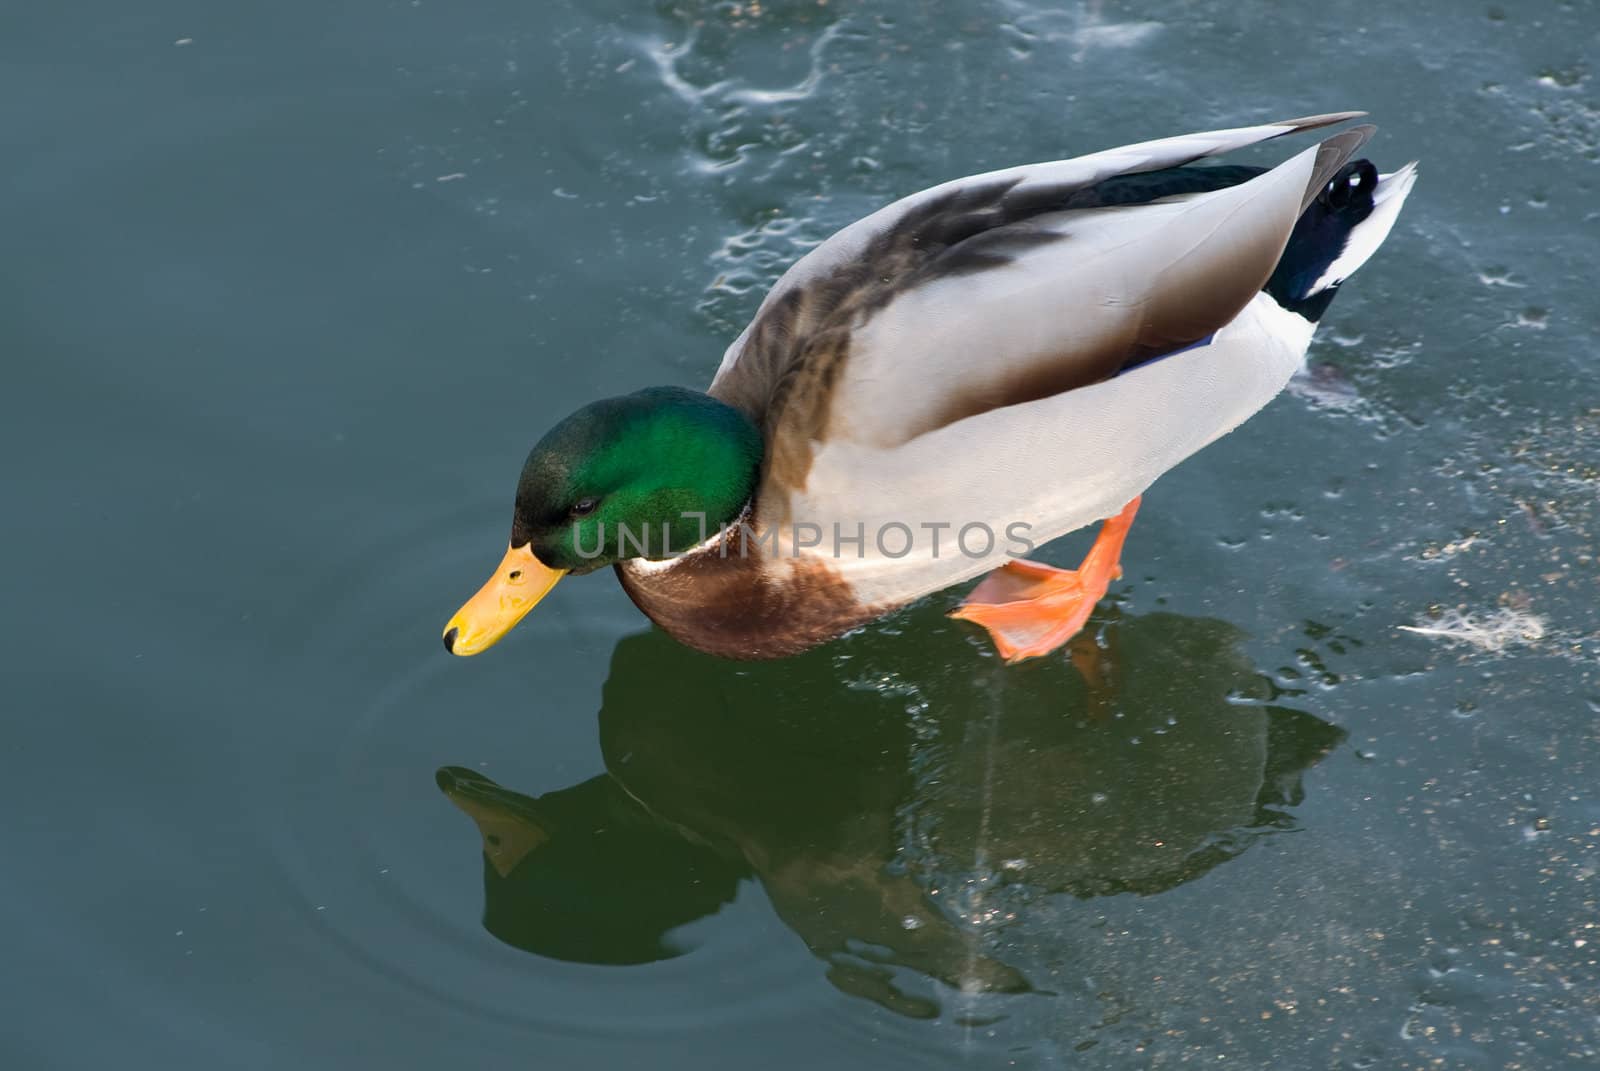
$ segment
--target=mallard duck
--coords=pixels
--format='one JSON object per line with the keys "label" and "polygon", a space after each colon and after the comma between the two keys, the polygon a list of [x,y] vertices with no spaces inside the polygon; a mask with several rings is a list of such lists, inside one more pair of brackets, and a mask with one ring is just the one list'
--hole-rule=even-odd
{"label": "mallard duck", "polygon": [[[584,405],[534,445],[517,485],[509,548],[490,580],[445,626],[444,645],[459,656],[479,653],[501,637],[563,577],[611,565],[636,606],[681,643],[718,655],[747,659],[791,655],[921,598],[987,573],[953,613],[986,628],[1008,662],[1044,655],[1077,633],[1120,569],[1120,552],[1142,494],[1160,475],[1263,408],[1301,366],[1313,331],[1339,286],[1386,238],[1415,179],[1414,163],[1385,175],[1356,154],[1375,128],[1353,126],[1271,168],[1196,163],[1235,148],[1360,117],[1351,111],[1175,137],[954,180],[902,199],[845,228],[800,258],[780,279],[725,356],[706,392],[660,386]],[[1026,558],[1043,543],[1101,519],[1106,521],[1079,569],[1058,569]]]}

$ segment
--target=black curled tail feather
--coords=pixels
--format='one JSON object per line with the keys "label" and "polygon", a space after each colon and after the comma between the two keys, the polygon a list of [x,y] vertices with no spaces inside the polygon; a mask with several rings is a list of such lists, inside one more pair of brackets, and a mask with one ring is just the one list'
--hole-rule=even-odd
{"label": "black curled tail feather", "polygon": [[1380,176],[1375,166],[1365,158],[1346,163],[1318,193],[1298,220],[1278,264],[1264,288],[1281,306],[1314,322],[1318,321],[1335,295],[1342,277],[1329,278],[1329,272],[1345,252],[1352,232],[1372,214]]}

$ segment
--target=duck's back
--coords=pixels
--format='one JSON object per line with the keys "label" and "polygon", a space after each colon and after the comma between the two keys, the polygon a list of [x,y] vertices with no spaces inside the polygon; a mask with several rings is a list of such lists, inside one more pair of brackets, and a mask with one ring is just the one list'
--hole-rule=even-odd
{"label": "duck's back", "polygon": [[[902,386],[926,374],[937,358],[898,349],[893,342],[936,343],[938,331],[959,319],[960,307],[908,333],[895,329],[912,309],[954,291],[970,322],[996,329],[986,309],[1020,279],[1044,302],[1030,319],[1042,325],[1063,323],[1062,311],[1081,311],[1095,295],[1130,307],[1155,290],[1150,274],[1178,258],[1183,235],[1175,234],[1131,277],[1099,280],[1098,293],[1082,291],[1082,268],[1104,253],[1104,240],[1125,245],[1142,227],[1169,224],[1182,213],[1163,199],[1209,193],[1259,175],[1263,168],[1188,167],[1197,160],[1278,136],[1342,121],[1359,113],[1341,113],[1237,129],[1194,134],[1128,146],[1067,160],[1023,166],[955,180],[904,198],[845,228],[802,257],[772,288],[751,323],[727,350],[709,392],[745,411],[774,432],[787,432],[816,402],[837,399],[843,393],[820,380],[828,373]],[[1235,313],[1266,278],[1304,202],[1305,172],[1288,209],[1261,201],[1251,222],[1251,232],[1275,231],[1256,285],[1238,281],[1226,298]],[[1325,178],[1371,129],[1362,127],[1331,139],[1327,150],[1304,153]],[[1066,364],[1113,366],[1125,355],[1100,352],[1084,358],[1068,334],[1056,349]],[[1131,348],[1162,348],[1178,341],[1160,334],[1186,325],[1165,322],[1143,325]],[[1248,235],[1230,228],[1230,240],[1207,250],[1243,253]],[[1209,301],[1199,315],[1219,326],[1231,316]],[[1027,358],[993,350],[983,355],[990,366]],[[944,369],[959,378],[974,361],[965,355]],[[873,345],[868,328],[875,324],[890,346]]]}

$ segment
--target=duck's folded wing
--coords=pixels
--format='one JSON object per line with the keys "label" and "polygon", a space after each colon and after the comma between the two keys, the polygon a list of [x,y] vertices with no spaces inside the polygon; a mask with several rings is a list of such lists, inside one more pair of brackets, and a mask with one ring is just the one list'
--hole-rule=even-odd
{"label": "duck's folded wing", "polygon": [[[1108,377],[1123,367],[1200,340],[1231,320],[1267,280],[1302,208],[1371,131],[1354,129],[1253,178],[1254,169],[1174,169],[1201,157],[1352,117],[1347,113],[1149,142],[1062,162],[1013,169],[946,184],[896,203],[842,231],[802,259],[774,288],[751,325],[730,349],[710,391],[763,422],[768,435],[769,482],[803,487],[813,447],[823,438],[889,447],[980,412],[1043,398]],[[1142,190],[1126,177],[1157,171]]]}
{"label": "duck's folded wing", "polygon": [[1196,133],[1130,145],[1070,159],[1023,166],[953,180],[898,200],[834,234],[795,263],[770,290],[748,328],[727,348],[712,385],[717,394],[756,413],[764,410],[766,392],[782,374],[783,356],[780,334],[796,335],[800,321],[823,312],[819,288],[837,292],[843,285],[840,274],[856,276],[864,263],[882,261],[887,255],[906,261],[928,252],[931,241],[951,242],[962,230],[969,234],[1010,223],[1041,210],[1041,202],[1060,201],[1109,177],[1177,167],[1283,135],[1327,126],[1362,116],[1363,112],[1343,112],[1285,120],[1263,125]]}
{"label": "duck's folded wing", "polygon": [[899,291],[878,310],[854,318],[847,343],[807,359],[808,367],[797,373],[776,428],[809,428],[813,437],[894,446],[969,416],[1058,394],[1110,378],[1120,371],[1201,341],[1231,321],[1268,281],[1304,206],[1346,159],[1361,132],[1351,132],[1246,181],[1217,190],[1130,206],[1053,212],[969,239],[924,267],[925,281]]}

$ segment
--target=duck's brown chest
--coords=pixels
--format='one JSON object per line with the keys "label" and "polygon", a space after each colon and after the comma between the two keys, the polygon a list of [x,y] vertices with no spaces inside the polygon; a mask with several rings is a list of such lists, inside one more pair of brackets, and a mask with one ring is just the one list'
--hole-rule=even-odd
{"label": "duck's brown chest", "polygon": [[680,643],[711,654],[734,659],[766,659],[789,656],[831,639],[878,616],[888,609],[864,605],[855,598],[848,584],[823,562],[809,559],[773,559],[714,546],[666,563],[621,563],[615,567],[624,590],[644,614]]}

